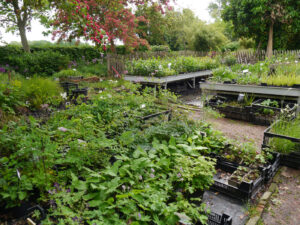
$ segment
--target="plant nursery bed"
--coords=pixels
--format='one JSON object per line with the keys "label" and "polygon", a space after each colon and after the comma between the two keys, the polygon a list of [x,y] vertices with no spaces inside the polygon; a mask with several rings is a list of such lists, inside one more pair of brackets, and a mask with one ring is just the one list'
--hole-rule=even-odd
{"label": "plant nursery bed", "polygon": [[[259,99],[252,103],[252,105],[250,119],[251,122],[257,125],[268,126],[272,124],[278,117],[282,112],[282,110],[285,110],[285,114],[290,114],[295,113],[297,109],[297,105],[295,103],[291,102],[287,102],[282,100],[280,104],[278,101],[278,107],[274,107],[265,105],[266,100],[264,99]],[[276,101],[277,100],[273,100],[273,102]]]}
{"label": "plant nursery bed", "polygon": [[[244,106],[246,107],[241,106],[223,105],[221,102],[221,105],[218,99],[220,98],[224,98],[221,96],[216,96],[216,98],[214,98],[208,101],[206,104],[214,109],[218,110],[221,114],[224,114],[226,118],[227,118],[244,121],[250,121],[251,111],[251,107],[249,106]],[[227,98],[226,100],[222,103],[226,103],[227,102]]]}
{"label": "plant nursery bed", "polygon": [[230,180],[230,179],[237,170],[238,168],[228,163],[223,163],[217,162],[216,168],[218,172],[217,173],[214,178],[214,183],[211,189],[225,194],[234,198],[236,198],[242,200],[248,200],[254,198],[264,183],[264,176],[265,175],[261,174],[255,180],[251,180],[248,182],[244,180],[239,183],[234,181],[235,180]]}
{"label": "plant nursery bed", "polygon": [[124,80],[126,80],[134,83],[138,83],[158,86],[156,85],[162,86],[167,89],[168,84],[181,81],[192,81],[191,85],[190,83],[191,88],[196,88],[196,78],[204,78],[212,76],[212,71],[210,70],[206,70],[202,71],[177,75],[162,77],[160,78],[156,77],[152,77],[138,76],[128,75],[124,76]]}
{"label": "plant nursery bed", "polygon": [[271,147],[269,145],[270,138],[275,138],[284,139],[292,142],[297,144],[297,148],[296,151],[289,153],[280,155],[280,164],[285,166],[293,168],[300,169],[300,139],[298,138],[288,136],[277,134],[271,132],[272,127],[279,123],[279,120],[278,120],[265,130],[264,135],[263,146],[261,147],[267,147],[267,148]]}

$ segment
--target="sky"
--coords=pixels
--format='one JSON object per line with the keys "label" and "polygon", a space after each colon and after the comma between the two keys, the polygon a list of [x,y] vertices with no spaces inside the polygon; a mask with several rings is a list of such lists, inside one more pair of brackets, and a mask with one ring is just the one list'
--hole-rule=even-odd
{"label": "sky", "polygon": [[[212,22],[212,19],[209,14],[207,9],[209,4],[214,1],[212,0],[176,0],[175,7],[176,11],[177,10],[185,8],[188,8],[194,11],[194,12],[201,20],[209,22]],[[47,36],[47,37],[43,36],[42,32],[46,30],[45,29],[38,21],[32,21],[32,30],[31,32],[27,32],[27,37],[29,41],[42,40],[52,41],[51,40],[51,36]],[[2,37],[2,41],[4,41],[8,43],[12,41],[16,41],[20,42],[20,38],[18,35],[14,35],[10,33],[6,33],[4,28],[0,28],[0,34]]]}

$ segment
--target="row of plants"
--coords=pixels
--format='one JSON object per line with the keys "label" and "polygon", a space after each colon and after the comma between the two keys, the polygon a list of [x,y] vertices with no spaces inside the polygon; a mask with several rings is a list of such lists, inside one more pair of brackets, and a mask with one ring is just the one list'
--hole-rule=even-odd
{"label": "row of plants", "polygon": [[116,224],[148,224],[152,222],[159,224],[175,224],[179,222],[185,224],[200,222],[206,224],[208,212],[201,200],[201,193],[212,185],[215,172],[215,160],[209,157],[212,153],[226,156],[226,160],[242,163],[256,167],[267,162],[269,155],[260,153],[251,145],[240,146],[233,144],[206,124],[191,121],[180,111],[173,110],[172,120],[157,118],[147,121],[140,120],[144,116],[168,108],[168,100],[176,101],[176,97],[166,91],[161,91],[155,98],[152,89],[138,90],[140,86],[107,80],[102,90],[92,97],[90,104],[81,104],[53,114],[46,122],[31,117],[9,122],[0,129],[1,156],[0,161],[0,197],[1,207],[12,207],[27,201],[38,203],[47,209],[47,217],[42,224]]}
{"label": "row of plants", "polygon": [[128,74],[133,75],[145,76],[156,77],[161,77],[181,74],[184,73],[195,72],[203,70],[210,70],[216,68],[220,65],[219,60],[207,57],[189,57],[182,56],[178,57],[162,58],[140,59],[126,62],[126,69]]}
{"label": "row of plants", "polygon": [[274,86],[291,86],[300,84],[300,66],[298,62],[295,58],[291,56],[285,58],[283,57],[277,58],[268,59],[264,61],[258,62],[252,65],[242,64],[236,64],[229,67],[223,66],[213,70],[213,76],[210,81],[217,82],[233,83],[242,84],[250,84],[261,85],[259,84]]}

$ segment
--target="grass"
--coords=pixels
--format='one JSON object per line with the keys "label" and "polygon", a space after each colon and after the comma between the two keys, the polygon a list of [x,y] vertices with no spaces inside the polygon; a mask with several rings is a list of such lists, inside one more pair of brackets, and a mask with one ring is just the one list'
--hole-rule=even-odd
{"label": "grass", "polygon": [[[276,124],[275,125],[271,130],[271,132],[277,134],[296,138],[300,138],[300,116],[299,116],[294,120],[290,121],[282,120]],[[289,153],[295,151],[300,151],[300,143],[296,143],[289,140],[278,138],[271,138],[270,141],[270,146],[275,150],[281,153]]]}

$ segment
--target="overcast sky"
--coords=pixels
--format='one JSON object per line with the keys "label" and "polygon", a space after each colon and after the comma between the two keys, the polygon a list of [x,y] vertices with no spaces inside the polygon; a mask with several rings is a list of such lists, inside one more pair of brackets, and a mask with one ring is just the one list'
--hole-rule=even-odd
{"label": "overcast sky", "polygon": [[[207,10],[209,3],[213,2],[213,0],[176,0],[176,3],[175,8],[178,9],[189,8],[194,11],[197,16],[202,20],[209,22],[213,21],[212,20]],[[29,41],[40,40],[46,40],[51,41],[51,37],[49,36],[47,37],[43,36],[42,32],[46,29],[36,21],[32,21],[32,31],[27,33],[27,37]],[[6,33],[4,29],[0,28],[0,33],[2,37],[2,40],[6,42],[16,41],[20,42],[20,37],[16,35],[14,35],[10,33]]]}

